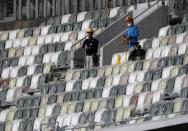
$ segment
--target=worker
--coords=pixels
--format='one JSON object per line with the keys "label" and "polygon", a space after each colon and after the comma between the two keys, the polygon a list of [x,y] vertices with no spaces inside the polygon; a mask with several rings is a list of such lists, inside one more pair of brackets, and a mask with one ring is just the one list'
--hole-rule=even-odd
{"label": "worker", "polygon": [[139,34],[139,30],[137,26],[135,25],[134,24],[133,18],[131,16],[127,16],[125,19],[126,25],[127,23],[128,28],[127,32],[125,32],[123,36],[121,38],[121,44],[125,44],[126,46],[126,51],[127,51],[132,48],[138,44],[139,44],[138,41]]}
{"label": "worker", "polygon": [[85,68],[91,68],[97,66],[98,66],[99,61],[98,58],[97,52],[98,52],[99,41],[97,39],[93,38],[94,30],[92,28],[88,28],[86,31],[87,34],[87,38],[84,40],[83,45],[84,46],[82,46],[85,51],[86,58],[85,61]]}

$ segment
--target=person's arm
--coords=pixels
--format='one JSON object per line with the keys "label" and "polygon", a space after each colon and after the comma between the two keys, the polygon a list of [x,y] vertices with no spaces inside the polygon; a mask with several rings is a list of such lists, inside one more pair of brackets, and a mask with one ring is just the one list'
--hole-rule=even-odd
{"label": "person's arm", "polygon": [[86,41],[85,39],[82,45],[82,48],[85,49]]}

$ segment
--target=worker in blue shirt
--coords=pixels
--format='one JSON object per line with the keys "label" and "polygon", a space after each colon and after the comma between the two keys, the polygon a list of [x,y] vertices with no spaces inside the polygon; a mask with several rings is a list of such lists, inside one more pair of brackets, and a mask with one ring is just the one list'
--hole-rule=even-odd
{"label": "worker in blue shirt", "polygon": [[137,26],[135,24],[134,26],[133,18],[131,16],[127,16],[125,19],[126,25],[127,23],[128,28],[127,32],[125,32],[123,36],[121,38],[121,44],[125,44],[129,47],[127,48],[130,49],[134,47],[138,44],[139,44],[138,40],[139,34],[139,30]]}

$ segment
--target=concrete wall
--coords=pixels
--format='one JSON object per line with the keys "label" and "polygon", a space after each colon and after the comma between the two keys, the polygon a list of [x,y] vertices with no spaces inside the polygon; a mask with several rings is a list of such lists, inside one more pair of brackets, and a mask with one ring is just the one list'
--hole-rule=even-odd
{"label": "concrete wall", "polygon": [[[167,25],[167,21],[168,15],[167,7],[163,6],[159,8],[161,9],[154,10],[150,12],[150,14],[147,13],[150,11],[146,12],[145,13],[145,17],[144,14],[136,19],[135,22],[135,24],[139,27],[140,33],[140,39],[145,38],[151,38],[155,36],[158,36],[158,32],[161,27],[163,27]],[[122,52],[125,51],[125,47],[119,44],[121,43],[119,42],[120,38],[125,31],[121,33],[120,34],[105,45],[101,48],[101,60],[100,60],[102,64],[100,65],[110,65],[111,63],[112,57],[114,53]]]}

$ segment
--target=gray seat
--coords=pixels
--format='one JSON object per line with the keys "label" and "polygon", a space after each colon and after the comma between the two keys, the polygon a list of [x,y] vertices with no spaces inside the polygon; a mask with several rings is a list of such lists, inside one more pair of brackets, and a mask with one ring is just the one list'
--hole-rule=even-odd
{"label": "gray seat", "polygon": [[171,35],[169,36],[174,35],[175,35],[176,27],[174,26],[172,26],[168,29],[167,34],[167,35]]}
{"label": "gray seat", "polygon": [[57,31],[55,32],[60,33],[65,31],[65,25],[63,24],[62,25],[58,25],[56,28],[58,29],[56,29]]}
{"label": "gray seat", "polygon": [[42,64],[40,64],[36,66],[34,74],[35,72],[35,74],[39,74],[43,73],[43,71],[44,65]]}
{"label": "gray seat", "polygon": [[24,100],[24,105],[22,105],[26,108],[28,108],[32,107],[32,99],[33,98],[29,97],[25,99]]}
{"label": "gray seat", "polygon": [[54,18],[49,18],[51,19],[46,20],[45,24],[46,23],[45,25],[52,25],[54,22]]}
{"label": "gray seat", "polygon": [[15,58],[11,58],[10,61],[10,66],[13,66],[14,67],[18,65],[19,57]]}
{"label": "gray seat", "polygon": [[52,25],[49,29],[48,34],[52,34],[57,33],[57,25]]}
{"label": "gray seat", "polygon": [[152,79],[155,80],[159,79],[160,77],[161,79],[162,73],[162,69],[157,69],[153,71],[153,75]]}
{"label": "gray seat", "polygon": [[144,62],[140,61],[136,63],[135,67],[135,71],[139,71],[142,70],[143,64],[143,63]]}
{"label": "gray seat", "polygon": [[165,93],[172,93],[174,88],[175,80],[175,78],[170,78],[172,79],[168,79],[167,84],[166,82]]}
{"label": "gray seat", "polygon": [[178,55],[180,56],[175,56],[175,65],[182,65],[183,64],[184,56],[185,55]]}
{"label": "gray seat", "polygon": [[55,52],[56,51],[56,47],[52,44],[50,44],[46,47],[48,48],[48,53]]}
{"label": "gray seat", "polygon": [[39,52],[40,54],[44,54],[48,53],[48,45],[42,45],[39,50]]}
{"label": "gray seat", "polygon": [[56,53],[58,51],[63,51],[65,46],[65,43],[63,42],[61,43],[55,43],[55,49]]}
{"label": "gray seat", "polygon": [[82,85],[82,81],[79,80],[75,82],[73,87],[73,91],[76,91],[81,89]]}
{"label": "gray seat", "polygon": [[81,101],[86,99],[90,99],[86,97],[88,96],[87,95],[88,91],[84,91],[84,90],[80,92],[79,99]]}
{"label": "gray seat", "polygon": [[101,98],[102,96],[103,89],[95,89],[94,94],[94,98]]}
{"label": "gray seat", "polygon": [[101,121],[105,123],[109,123],[114,121],[115,119],[115,114],[116,114],[115,110],[106,110],[108,111],[104,111],[103,115],[102,113]]}
{"label": "gray seat", "polygon": [[5,48],[6,41],[0,41],[0,50],[2,49],[6,49]]}
{"label": "gray seat", "polygon": [[77,112],[82,112],[84,104],[84,102],[79,102],[75,104],[77,105],[76,106],[74,112],[79,113]]}
{"label": "gray seat", "polygon": [[60,83],[53,85],[56,86],[57,85],[56,93],[64,92],[65,91],[66,83],[67,82],[60,82]]}
{"label": "gray seat", "polygon": [[153,76],[153,71],[151,70],[146,72],[144,77],[144,81],[151,81]]}
{"label": "gray seat", "polygon": [[0,50],[0,54],[2,59],[9,57],[8,56],[8,54],[9,50],[7,49],[3,50]]}
{"label": "gray seat", "polygon": [[86,124],[87,120],[87,118],[88,114],[86,113],[82,113],[79,118],[78,123],[79,125],[83,125]]}
{"label": "gray seat", "polygon": [[88,78],[89,73],[88,75],[89,71],[87,70],[82,70],[80,73],[80,78],[79,79],[83,80]]}
{"label": "gray seat", "polygon": [[[94,90],[87,90],[86,93],[86,99],[93,99],[94,94]],[[83,98],[83,100],[84,100],[84,99]]]}
{"label": "gray seat", "polygon": [[143,47],[142,48],[146,50],[150,48],[151,48],[152,44],[152,39],[148,39],[143,43]]}
{"label": "gray seat", "polygon": [[167,58],[161,58],[158,62],[157,68],[158,66],[158,68],[162,68],[166,67],[167,63]]}
{"label": "gray seat", "polygon": [[48,127],[51,127],[49,128],[54,129],[56,125],[56,119],[58,118],[54,117],[50,117],[48,123]]}
{"label": "gray seat", "polygon": [[174,65],[175,57],[173,56],[171,57],[167,57],[167,66],[171,66]]}
{"label": "gray seat", "polygon": [[93,18],[91,19],[100,19],[101,17],[101,10],[96,10],[98,11],[93,12]]}
{"label": "gray seat", "polygon": [[23,83],[23,87],[26,89],[28,89],[30,87],[31,83],[31,81],[32,77],[30,76],[26,76]]}
{"label": "gray seat", "polygon": [[142,92],[147,92],[151,91],[151,88],[152,82],[147,82],[143,84]]}
{"label": "gray seat", "polygon": [[24,107],[24,103],[25,99],[23,98],[21,98],[17,100],[16,108],[17,106],[17,108],[21,108]]}
{"label": "gray seat", "polygon": [[92,77],[96,77],[97,73],[97,69],[89,69],[88,72],[88,78]]}
{"label": "gray seat", "polygon": [[33,131],[34,119],[27,119],[26,122],[25,131]]}
{"label": "gray seat", "polygon": [[104,19],[99,19],[98,22],[98,27],[101,28],[105,28],[109,25],[108,21],[109,22],[107,19],[103,18]]}
{"label": "gray seat", "polygon": [[182,104],[181,111],[183,114],[187,114],[188,112],[188,100],[184,100]]}
{"label": "gray seat", "polygon": [[105,77],[102,77],[98,79],[97,83],[97,87],[100,88],[104,87],[105,79]]}
{"label": "gray seat", "polygon": [[25,131],[26,125],[26,120],[23,119],[20,123],[19,126],[19,131]]}
{"label": "gray seat", "polygon": [[79,100],[80,92],[76,91],[77,92],[72,92],[72,96],[71,101],[78,101]]}
{"label": "gray seat", "polygon": [[39,54],[41,55],[36,55],[34,60],[34,64],[41,64],[43,60],[43,54]]}
{"label": "gray seat", "polygon": [[14,115],[14,120],[18,119],[22,119],[22,114],[23,114],[22,110],[16,110],[15,114]]}
{"label": "gray seat", "polygon": [[92,11],[88,12],[87,11],[87,15],[86,13],[84,20],[86,21],[87,20],[92,20],[94,15],[94,12]]}
{"label": "gray seat", "polygon": [[30,28],[26,30],[24,36],[25,37],[29,37],[33,36],[33,30],[34,29]]}
{"label": "gray seat", "polygon": [[31,117],[31,113],[29,109],[23,109],[22,112],[22,119],[29,119]]}
{"label": "gray seat", "polygon": [[65,24],[64,27],[64,32],[66,32],[73,31],[74,25],[74,23],[67,23],[69,24]]}
{"label": "gray seat", "polygon": [[183,98],[188,98],[188,88],[186,87],[181,89],[180,97]]}
{"label": "gray seat", "polygon": [[112,97],[115,96],[113,97],[117,96],[118,87],[115,86],[111,88],[110,91],[109,95]]}
{"label": "gray seat", "polygon": [[107,9],[102,9],[101,12],[101,16],[99,17],[104,18],[108,18],[110,11],[110,9],[106,8]]}
{"label": "gray seat", "polygon": [[181,66],[178,73],[179,76],[185,74],[187,74],[188,69],[188,65],[186,65],[188,64]]}
{"label": "gray seat", "polygon": [[107,99],[105,109],[113,109],[114,107],[115,102],[114,98],[109,98],[111,99]]}
{"label": "gray seat", "polygon": [[61,109],[61,105],[58,104],[54,106],[56,107],[53,108],[52,114],[52,117],[55,117],[60,115]]}
{"label": "gray seat", "polygon": [[120,7],[120,9],[118,11],[117,15],[117,19],[118,19],[125,16],[126,15],[127,7]]}
{"label": "gray seat", "polygon": [[176,26],[176,30],[175,34],[179,34],[184,32],[185,28],[186,27],[182,24],[183,25],[178,25]]}
{"label": "gray seat", "polygon": [[40,96],[35,96],[34,98],[33,96],[32,102],[32,106],[35,107],[39,107],[40,106],[41,98]]}
{"label": "gray seat", "polygon": [[66,52],[61,52],[58,58],[58,63],[59,65],[63,65],[66,66],[70,64],[70,52],[68,51],[64,51]]}
{"label": "gray seat", "polygon": [[25,76],[27,73],[28,66],[22,66],[19,70],[17,74],[18,77]]}
{"label": "gray seat", "polygon": [[68,23],[76,23],[77,21],[77,14],[71,14],[71,16],[69,18]]}
{"label": "gray seat", "polygon": [[57,95],[50,95],[48,98],[48,103],[49,105],[52,104],[56,103],[57,99]]}
{"label": "gray seat", "polygon": [[69,102],[71,100],[72,94],[70,93],[65,93],[64,95],[63,102]]}
{"label": "gray seat", "polygon": [[127,85],[118,85],[118,89],[117,94],[119,96],[127,94],[126,93],[126,91]]}
{"label": "gray seat", "polygon": [[52,24],[57,25],[61,24],[61,16],[58,16],[54,18],[54,23]]}
{"label": "gray seat", "polygon": [[2,66],[0,67],[4,68],[9,67],[11,62],[10,59],[4,59],[2,62]]}
{"label": "gray seat", "polygon": [[74,23],[73,31],[80,31],[82,26],[82,22],[77,22],[79,23]]}
{"label": "gray seat", "polygon": [[38,117],[39,109],[40,108],[32,108],[34,109],[30,109],[30,117],[33,118],[37,118]]}
{"label": "gray seat", "polygon": [[9,89],[4,89],[0,91],[0,101],[2,102],[6,100],[7,90]]}

